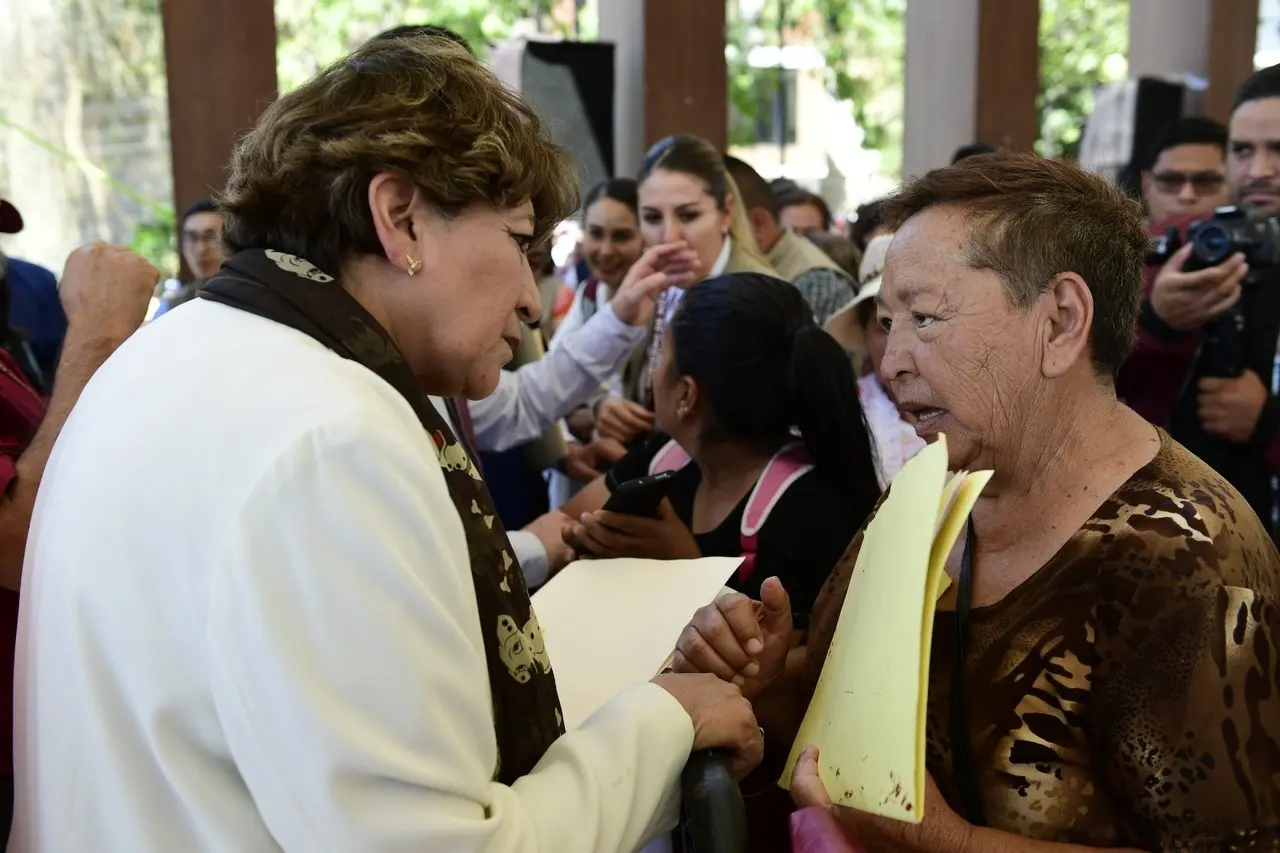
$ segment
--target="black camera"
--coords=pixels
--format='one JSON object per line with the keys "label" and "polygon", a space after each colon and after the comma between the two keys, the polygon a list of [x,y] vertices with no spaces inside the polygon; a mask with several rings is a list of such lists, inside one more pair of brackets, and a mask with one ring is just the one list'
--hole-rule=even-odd
{"label": "black camera", "polygon": [[[1185,242],[1193,246],[1190,256],[1183,267],[1183,271],[1196,271],[1219,265],[1238,253],[1243,253],[1250,268],[1245,284],[1250,284],[1259,271],[1280,265],[1280,220],[1274,217],[1253,218],[1236,206],[1217,207],[1212,217],[1192,223],[1188,228]],[[1231,378],[1240,376],[1244,371],[1244,315],[1238,304],[1206,325],[1200,363],[1202,375]],[[1174,225],[1164,235],[1153,237],[1148,256],[1148,264],[1163,265],[1185,244]]]}
{"label": "black camera", "polygon": [[[1280,220],[1274,217],[1252,218],[1235,205],[1216,208],[1212,217],[1194,222],[1188,227],[1186,241],[1193,245],[1191,256],[1183,267],[1185,271],[1204,269],[1223,263],[1236,253],[1243,253],[1251,268],[1264,268],[1280,265]],[[1172,225],[1164,235],[1153,237],[1147,261],[1152,264],[1164,264],[1184,245],[1177,227]]]}

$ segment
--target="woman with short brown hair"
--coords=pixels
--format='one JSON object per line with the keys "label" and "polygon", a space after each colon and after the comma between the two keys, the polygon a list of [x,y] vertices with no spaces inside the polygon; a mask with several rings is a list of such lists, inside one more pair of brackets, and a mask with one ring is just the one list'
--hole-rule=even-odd
{"label": "woman with short brown hair", "polygon": [[103,367],[79,405],[52,458],[27,552],[32,584],[19,660],[17,850],[286,850],[627,851],[674,823],[675,783],[692,747],[727,746],[745,767],[759,758],[761,734],[739,689],[705,676],[662,676],[616,697],[578,730],[565,734],[552,669],[521,573],[478,470],[426,396],[489,395],[539,302],[527,254],[575,204],[573,171],[528,107],[464,49],[444,37],[375,40],[276,102],[238,147],[222,202],[231,257],[198,299],[144,330]]}
{"label": "woman with short brown hair", "polygon": [[[1220,475],[1115,398],[1115,374],[1132,346],[1147,239],[1138,207],[1107,181],[1068,164],[1002,152],[974,157],[916,180],[889,201],[884,221],[897,229],[887,255],[876,309],[887,338],[879,366],[899,405],[927,441],[945,432],[950,469],[994,471],[946,568],[955,582],[939,602],[933,625],[924,746],[930,780],[922,823],[913,826],[846,809],[838,814],[869,850],[992,852],[1128,847],[1155,850],[1278,849],[1280,831],[1280,556],[1254,511]],[[832,573],[813,610],[805,667],[777,691],[803,709],[826,659],[863,540],[859,533]],[[775,596],[768,638],[751,637],[769,652],[753,672],[768,682],[790,649],[785,596]],[[676,668],[715,671],[694,639],[717,637],[718,608],[706,608],[681,641]],[[831,805],[809,750],[790,789],[801,805]],[[736,643],[719,656],[743,665],[748,657]],[[851,744],[877,733],[849,730]]]}

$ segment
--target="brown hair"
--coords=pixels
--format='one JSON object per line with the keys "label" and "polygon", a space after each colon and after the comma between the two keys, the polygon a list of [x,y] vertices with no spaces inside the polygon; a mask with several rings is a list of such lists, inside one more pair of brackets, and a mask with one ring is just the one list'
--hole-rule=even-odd
{"label": "brown hair", "polygon": [[823,230],[830,230],[833,221],[833,217],[829,206],[823,197],[814,193],[800,189],[780,193],[777,197],[776,204],[779,213],[789,207],[810,205],[818,210],[821,217]]}
{"label": "brown hair", "polygon": [[962,209],[969,221],[968,263],[972,269],[994,271],[1004,282],[1007,299],[1016,307],[1026,307],[1047,290],[1059,272],[1075,272],[1086,282],[1093,296],[1095,313],[1090,335],[1091,358],[1100,374],[1113,377],[1130,353],[1134,344],[1148,238],[1139,205],[1106,180],[1069,164],[1027,154],[1001,152],[970,157],[953,166],[936,170],[914,180],[887,200],[882,221],[895,230],[912,217],[932,207],[950,204]]}
{"label": "brown hair", "polygon": [[653,172],[659,169],[686,174],[702,181],[719,209],[724,210],[728,194],[728,174],[722,154],[714,145],[704,138],[691,134],[677,134],[663,139],[653,145],[646,155],[637,180],[642,185]]}
{"label": "brown hair", "polygon": [[445,36],[425,35],[413,38],[374,39],[269,106],[251,132],[237,146],[231,160],[231,176],[219,202],[225,216],[224,239],[231,252],[252,248],[272,249],[304,257],[334,275],[351,255],[382,253],[367,200],[369,183],[380,172],[399,172],[413,181],[442,215],[451,216],[477,203],[503,209],[531,201],[536,216],[535,239],[542,240],[577,207],[576,174],[564,151],[550,141],[534,111],[463,47]]}
{"label": "brown hair", "polygon": [[725,211],[728,199],[734,199],[729,234],[746,255],[767,266],[767,262],[760,251],[747,217],[747,207],[736,183],[726,166],[724,156],[710,141],[693,134],[678,134],[665,138],[654,144],[645,156],[637,182],[641,187],[654,171],[661,170],[685,174],[701,181],[719,210]]}

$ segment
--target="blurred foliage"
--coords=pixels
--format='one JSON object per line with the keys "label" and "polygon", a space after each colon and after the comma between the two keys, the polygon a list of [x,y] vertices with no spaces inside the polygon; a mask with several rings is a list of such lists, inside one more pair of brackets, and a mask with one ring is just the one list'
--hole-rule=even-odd
{"label": "blurred foliage", "polygon": [[1041,127],[1037,151],[1045,156],[1074,158],[1078,151],[1085,124],[1094,107],[1094,91],[1099,84],[1124,80],[1127,76],[1129,0],[1040,0],[1040,81],[1038,103]]}
{"label": "blurred foliage", "polygon": [[169,206],[162,206],[156,211],[157,218],[139,223],[136,228],[129,248],[143,256],[164,274],[175,273],[179,268],[179,262],[175,244],[176,226],[174,210]]}
{"label": "blurred foliage", "polygon": [[[509,38],[526,24],[522,31],[538,30],[547,34],[573,37],[574,0],[414,0],[275,0],[278,41],[277,55],[280,91],[289,91],[372,36],[397,25],[429,23],[451,29],[465,38],[479,55],[486,56],[488,44]],[[580,33],[582,38],[593,38],[596,30],[591,26]],[[594,20],[594,15],[582,15],[585,20]]]}
{"label": "blurred foliage", "polygon": [[811,44],[823,54],[826,63],[825,76],[829,92],[838,100],[846,104],[865,133],[864,146],[882,153],[885,171],[896,176],[901,165],[906,0],[729,0],[726,32],[730,105],[733,113],[730,129],[730,145],[748,145],[757,141],[753,132],[762,102],[758,91],[777,79],[775,70],[749,66],[751,48],[779,44],[779,14],[785,43]]}
{"label": "blurred foliage", "polygon": [[[826,58],[828,88],[836,98],[846,102],[866,134],[864,146],[881,152],[887,173],[896,175],[900,168],[903,131],[904,93],[905,17],[906,0],[728,0],[729,96],[734,118],[731,124],[731,144],[754,143],[755,118],[762,102],[757,93],[773,72],[748,66],[751,47],[778,44],[779,3],[783,10],[783,28],[789,42],[814,44]],[[1094,90],[1099,84],[1123,80],[1127,75],[1129,0],[1041,0],[1039,109],[1042,136],[1036,149],[1050,157],[1075,157],[1085,124],[1094,106]]]}

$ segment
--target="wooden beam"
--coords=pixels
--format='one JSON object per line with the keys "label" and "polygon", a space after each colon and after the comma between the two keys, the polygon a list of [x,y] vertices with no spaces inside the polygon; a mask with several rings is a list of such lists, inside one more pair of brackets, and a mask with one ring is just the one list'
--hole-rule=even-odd
{"label": "wooden beam", "polygon": [[1037,108],[1039,77],[1039,0],[980,0],[978,11],[977,83],[976,89],[975,140],[1015,150],[1031,150],[1039,135],[1039,116]]}
{"label": "wooden beam", "polygon": [[1253,65],[1259,17],[1259,0],[1211,0],[1208,61],[1208,87],[1204,101],[1205,114],[1225,123],[1229,122],[1236,90],[1254,71]]}
{"label": "wooden beam", "polygon": [[249,129],[277,94],[275,5],[269,0],[162,0],[161,7],[164,32],[175,206],[178,214],[195,200],[222,189],[227,179],[226,167],[237,138]]}
{"label": "wooden beam", "polygon": [[723,151],[727,142],[727,68],[725,58],[725,27],[726,3],[722,0],[644,0],[644,126],[646,147],[671,134],[686,132],[701,135]]}

